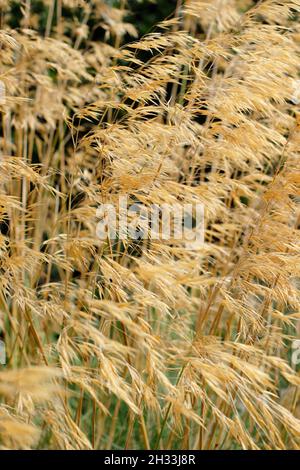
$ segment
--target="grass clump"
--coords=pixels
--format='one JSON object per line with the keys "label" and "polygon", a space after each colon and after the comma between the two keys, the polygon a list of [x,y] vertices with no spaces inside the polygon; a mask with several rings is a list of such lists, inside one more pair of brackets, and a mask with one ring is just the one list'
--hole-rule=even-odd
{"label": "grass clump", "polygon": [[[178,3],[174,14],[141,39],[127,18],[126,1],[111,7],[110,2],[61,0],[54,2],[27,2],[17,16],[15,2],[4,2],[1,27],[1,77],[7,93],[2,103],[0,179],[0,325],[5,337],[7,360],[0,373],[0,442],[2,448],[86,449],[299,449],[299,372],[291,357],[293,343],[299,332],[299,147],[300,123],[297,90],[299,67],[299,1],[193,0]],[[96,233],[96,209],[102,204],[115,204],[121,195],[147,206],[169,204],[203,204],[205,208],[205,242],[197,250],[180,240],[100,240]]]}

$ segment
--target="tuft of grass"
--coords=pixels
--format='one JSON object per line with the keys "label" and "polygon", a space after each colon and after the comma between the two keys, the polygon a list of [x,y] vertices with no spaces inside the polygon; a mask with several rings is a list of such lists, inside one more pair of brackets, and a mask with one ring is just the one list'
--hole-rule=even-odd
{"label": "tuft of grass", "polygon": [[[299,164],[300,118],[296,96],[299,71],[299,0],[282,1],[222,0],[178,2],[174,14],[140,39],[128,16],[126,2],[59,0],[55,2],[28,2],[17,12],[15,2],[8,2],[1,15],[1,79],[7,92],[1,103],[0,210],[0,327],[6,350],[6,364],[0,366],[0,447],[6,449],[298,449],[300,444],[299,397],[299,370],[291,357],[293,342],[299,335],[300,298],[299,293]],[[114,203],[124,194],[149,208],[154,204],[205,204],[205,243],[194,250],[180,240],[100,240],[96,233],[96,208],[104,203]]]}

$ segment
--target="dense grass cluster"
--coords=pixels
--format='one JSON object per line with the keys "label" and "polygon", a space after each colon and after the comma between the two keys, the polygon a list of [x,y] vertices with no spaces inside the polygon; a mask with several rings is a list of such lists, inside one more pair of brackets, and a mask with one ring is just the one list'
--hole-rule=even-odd
{"label": "dense grass cluster", "polygon": [[[1,100],[0,211],[0,329],[6,349],[6,364],[0,365],[0,446],[4,449],[38,448],[49,449],[298,449],[300,444],[299,373],[291,355],[299,330],[300,306],[299,283],[300,173],[299,158],[300,140],[299,83],[300,0],[188,0],[174,4],[174,14],[141,38],[128,16],[126,1],[72,0],[10,2],[1,0],[1,79],[7,92]],[[98,239],[96,209],[103,203],[115,204],[121,195],[148,207],[165,204],[205,204],[205,243],[196,249],[179,240]]]}

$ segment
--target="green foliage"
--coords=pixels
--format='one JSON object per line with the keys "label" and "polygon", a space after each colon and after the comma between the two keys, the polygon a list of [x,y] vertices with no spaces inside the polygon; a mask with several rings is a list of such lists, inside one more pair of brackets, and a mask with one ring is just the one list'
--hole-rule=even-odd
{"label": "green foliage", "polygon": [[128,1],[130,12],[129,19],[135,26],[138,30],[141,36],[149,33],[156,24],[168,17],[173,13],[176,7],[177,1],[175,0],[130,0]]}

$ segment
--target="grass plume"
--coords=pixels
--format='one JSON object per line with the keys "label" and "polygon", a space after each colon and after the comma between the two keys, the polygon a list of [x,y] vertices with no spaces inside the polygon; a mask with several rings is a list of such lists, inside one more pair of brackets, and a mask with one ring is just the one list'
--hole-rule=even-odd
{"label": "grass plume", "polygon": [[[0,444],[2,448],[88,449],[299,449],[299,371],[291,359],[293,341],[299,336],[300,301],[299,290],[299,195],[300,184],[299,161],[300,125],[299,103],[295,96],[299,75],[300,1],[192,0],[178,3],[174,16],[160,23],[142,39],[127,18],[127,1],[119,2],[118,8],[100,0],[25,2],[16,16],[14,2],[1,2],[1,79],[7,93],[1,106],[0,209],[0,327],[5,341],[7,360],[0,370]],[[114,203],[124,194],[150,208],[154,204],[205,204],[205,242],[201,248],[193,249],[180,240],[98,240],[96,208],[103,203]]]}

